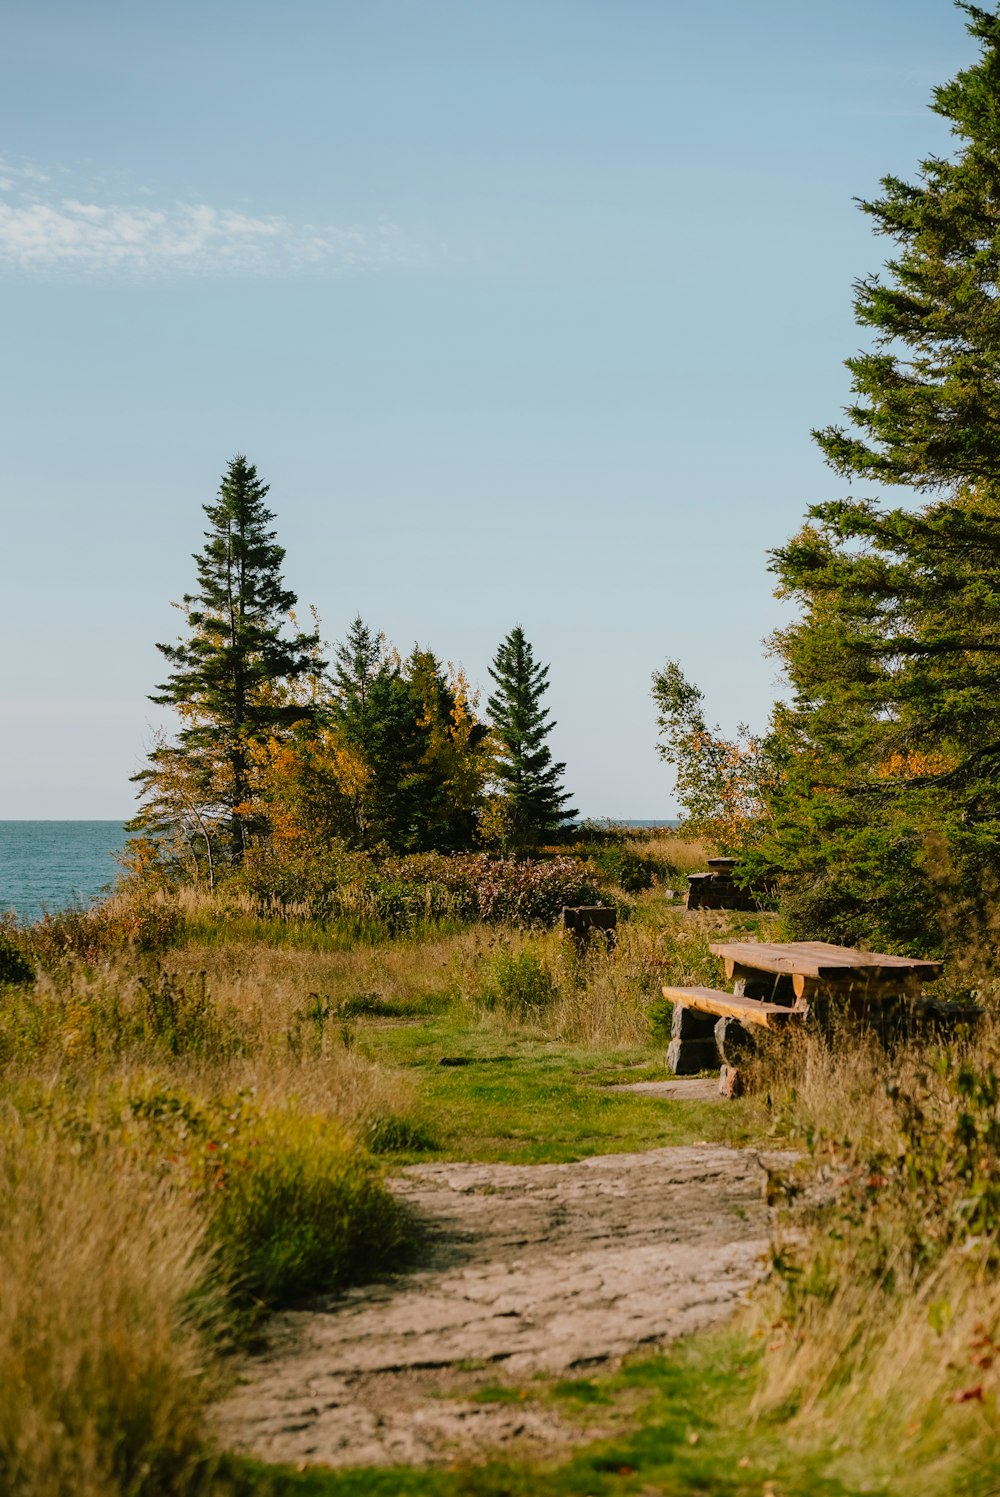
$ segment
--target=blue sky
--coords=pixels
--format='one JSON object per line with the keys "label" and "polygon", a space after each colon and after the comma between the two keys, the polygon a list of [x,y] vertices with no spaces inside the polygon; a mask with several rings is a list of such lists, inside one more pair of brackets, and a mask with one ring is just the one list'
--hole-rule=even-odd
{"label": "blue sky", "polygon": [[158,711],[144,697],[164,675],[154,643],[178,632],[170,602],[191,586],[203,515],[229,457],[243,450],[270,484],[288,582],[336,640],[357,611],[402,647],[426,643],[487,687],[486,665],[516,621],[551,667],[554,746],[579,809],[594,816],[672,815],[670,774],[655,758],[649,675],[669,655],[704,689],[710,719],[761,726],[780,683],[761,643],[780,620],[765,556],[797,527],[807,504],[844,491],[810,444],[809,429],[835,419],[849,392],[841,361],[861,344],[850,313],[851,280],[878,267],[886,251],[851,201],[949,143],[944,125],[927,108],[931,90],[975,54],[948,0],[723,0],[708,8],[662,0],[287,0],[274,3],[4,0],[0,55],[0,500],[5,541],[0,599],[0,817],[124,817]]}

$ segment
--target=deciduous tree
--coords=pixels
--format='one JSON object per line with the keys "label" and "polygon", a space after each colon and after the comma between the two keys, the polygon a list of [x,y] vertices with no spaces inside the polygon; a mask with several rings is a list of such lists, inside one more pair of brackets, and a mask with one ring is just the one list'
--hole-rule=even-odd
{"label": "deciduous tree", "polygon": [[668,660],[662,669],[653,674],[652,687],[660,736],[656,752],[675,769],[677,798],[684,813],[684,828],[726,854],[738,854],[760,841],[767,818],[766,781],[771,771],[766,744],[741,725],[737,739],[727,739],[717,727],[709,728],[705,720],[702,691],[686,679],[678,662]]}

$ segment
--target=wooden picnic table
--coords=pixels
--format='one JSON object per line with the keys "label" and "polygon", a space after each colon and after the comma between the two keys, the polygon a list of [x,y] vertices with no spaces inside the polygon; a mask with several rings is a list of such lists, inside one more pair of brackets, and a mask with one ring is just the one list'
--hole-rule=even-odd
{"label": "wooden picnic table", "polygon": [[870,952],[823,942],[712,942],[709,949],[724,960],[727,979],[734,983],[733,992],[748,998],[772,1002],[792,999],[792,1007],[804,1008],[817,999],[860,999],[865,1003],[918,996],[923,983],[939,976],[943,962]]}
{"label": "wooden picnic table", "polygon": [[727,979],[733,983],[732,994],[704,987],[663,986],[663,994],[673,1005],[671,1040],[666,1063],[677,1075],[692,1074],[708,1068],[720,1058],[723,1063],[721,1089],[729,1096],[739,1084],[738,1069],[753,1032],[762,1028],[779,1030],[801,1023],[809,1015],[823,1027],[835,1024],[839,1018],[867,1023],[887,1039],[906,1031],[914,1015],[938,1024],[974,1023],[978,1013],[973,1007],[938,1003],[921,998],[922,984],[941,975],[943,962],[868,952],[821,942],[742,942],[710,943],[711,952],[724,960]]}

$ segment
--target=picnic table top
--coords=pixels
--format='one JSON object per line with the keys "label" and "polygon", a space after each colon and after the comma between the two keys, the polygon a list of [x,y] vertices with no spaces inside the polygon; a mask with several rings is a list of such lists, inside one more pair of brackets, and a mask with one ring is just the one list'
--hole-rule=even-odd
{"label": "picnic table top", "polygon": [[940,974],[943,962],[862,951],[821,942],[723,942],[710,944],[710,949],[714,954],[739,965],[766,972],[821,978],[842,978],[853,972],[876,978],[882,972],[897,978],[910,974],[931,978]]}

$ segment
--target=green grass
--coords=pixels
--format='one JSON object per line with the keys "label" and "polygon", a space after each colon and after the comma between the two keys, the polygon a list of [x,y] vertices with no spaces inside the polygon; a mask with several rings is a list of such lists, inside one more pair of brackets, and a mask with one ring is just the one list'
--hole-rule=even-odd
{"label": "green grass", "polygon": [[[883,1497],[891,1489],[865,1479],[864,1475],[839,1470],[835,1452],[797,1449],[779,1421],[753,1421],[749,1410],[761,1350],[730,1332],[682,1342],[665,1354],[634,1360],[612,1376],[550,1384],[531,1382],[512,1396],[553,1404],[566,1419],[579,1423],[581,1444],[569,1457],[519,1463],[454,1464],[445,1470],[365,1469],[288,1471],[249,1463],[233,1468],[234,1492],[263,1497],[480,1497],[623,1497],[627,1494],[670,1497],[845,1497]],[[596,1441],[587,1436],[587,1423],[596,1420],[623,1425],[620,1433]]]}
{"label": "green grass", "polygon": [[566,1162],[589,1156],[700,1142],[750,1143],[760,1128],[751,1102],[665,1100],[611,1089],[624,1082],[667,1078],[662,1048],[601,1051],[469,1025],[458,1017],[442,1016],[417,1025],[367,1027],[360,1021],[352,1033],[359,1052],[405,1071],[416,1084],[419,1106],[439,1147],[435,1150],[404,1149],[396,1156],[402,1163],[429,1157],[480,1162],[544,1163]]}
{"label": "green grass", "polygon": [[361,946],[377,946],[425,940],[444,940],[467,929],[469,922],[446,918],[414,921],[399,930],[392,930],[385,922],[341,916],[322,919],[284,918],[225,911],[220,913],[192,914],[185,917],[171,946],[180,947],[191,945],[207,947],[243,945],[259,945],[266,948],[303,950],[321,953],[352,951]]}

